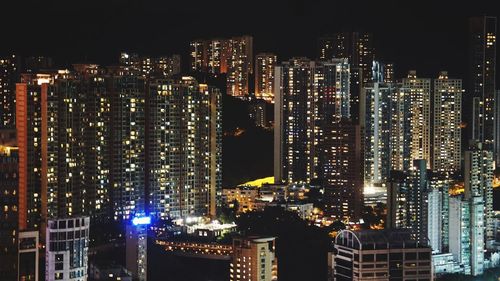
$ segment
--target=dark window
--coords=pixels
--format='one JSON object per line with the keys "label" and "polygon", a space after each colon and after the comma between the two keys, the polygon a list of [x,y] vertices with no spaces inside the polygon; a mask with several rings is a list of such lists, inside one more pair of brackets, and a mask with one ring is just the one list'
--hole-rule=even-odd
{"label": "dark window", "polygon": [[376,260],[379,261],[387,261],[387,254],[376,254]]}
{"label": "dark window", "polygon": [[65,229],[66,227],[66,221],[59,221],[59,229]]}
{"label": "dark window", "polygon": [[402,260],[403,258],[402,253],[390,253],[390,259],[391,261],[398,260]]}
{"label": "dark window", "polygon": [[422,252],[420,253],[419,254],[419,259],[422,260],[430,260],[430,253],[428,252]]}
{"label": "dark window", "polygon": [[373,262],[374,260],[374,255],[372,254],[364,254],[362,257],[362,261],[365,262]]}
{"label": "dark window", "polygon": [[411,253],[406,253],[405,255],[405,259],[408,260],[416,260],[417,258],[417,254],[413,252]]}

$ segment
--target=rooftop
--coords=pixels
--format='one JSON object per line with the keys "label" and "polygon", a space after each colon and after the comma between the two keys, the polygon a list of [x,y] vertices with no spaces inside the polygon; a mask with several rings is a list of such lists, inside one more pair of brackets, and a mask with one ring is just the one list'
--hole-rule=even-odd
{"label": "rooftop", "polygon": [[335,239],[335,244],[355,249],[364,250],[389,249],[406,248],[421,248],[428,247],[428,243],[422,244],[415,240],[412,234],[409,230],[399,229],[385,229],[383,230],[362,230],[358,231],[344,230],[338,233]]}

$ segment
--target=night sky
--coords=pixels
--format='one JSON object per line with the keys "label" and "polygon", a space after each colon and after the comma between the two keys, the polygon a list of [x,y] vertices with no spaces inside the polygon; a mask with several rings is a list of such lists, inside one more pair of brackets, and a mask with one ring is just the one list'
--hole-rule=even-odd
{"label": "night sky", "polygon": [[187,58],[189,41],[196,38],[222,37],[246,34],[254,35],[255,52],[268,51],[277,53],[280,60],[296,56],[315,57],[318,36],[344,30],[359,30],[373,32],[378,56],[382,60],[395,63],[398,76],[404,75],[410,69],[417,69],[418,74],[434,77],[441,70],[448,70],[451,77],[463,78],[466,72],[466,47],[467,17],[484,14],[500,16],[500,1],[345,1],[275,1],[271,0],[239,1],[214,0],[210,1],[141,1],[119,0],[59,1],[25,1],[17,0],[0,3],[0,22],[3,34],[0,44],[0,54],[5,55],[14,52],[24,55],[51,55],[60,66],[78,62],[95,62],[103,65],[117,62],[119,51],[126,50],[149,55],[169,55],[177,52]]}

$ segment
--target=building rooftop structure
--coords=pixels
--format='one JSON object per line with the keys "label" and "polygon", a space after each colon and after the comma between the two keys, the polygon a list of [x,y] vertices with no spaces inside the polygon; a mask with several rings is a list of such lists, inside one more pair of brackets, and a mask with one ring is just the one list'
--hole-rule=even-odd
{"label": "building rooftop structure", "polygon": [[409,230],[399,229],[387,229],[383,230],[363,230],[359,231],[343,230],[339,232],[335,239],[335,244],[351,248],[362,250],[394,249],[409,248],[421,248],[428,247],[428,243],[420,243],[417,241]]}

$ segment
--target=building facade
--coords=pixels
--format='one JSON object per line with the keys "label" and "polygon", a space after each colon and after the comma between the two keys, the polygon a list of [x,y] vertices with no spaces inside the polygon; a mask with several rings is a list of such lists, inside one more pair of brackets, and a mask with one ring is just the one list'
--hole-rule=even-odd
{"label": "building facade", "polygon": [[472,143],[469,149],[465,152],[464,159],[464,181],[465,199],[470,200],[474,197],[481,197],[484,205],[484,231],[486,244],[488,248],[495,239],[494,230],[493,190],[493,154],[491,151],[483,149],[483,144],[479,143]]}
{"label": "building facade", "polygon": [[[15,146],[0,142],[0,195],[0,224],[0,275],[4,280],[9,281],[17,280],[17,259],[18,235],[19,235],[18,226],[18,150]],[[2,135],[3,131],[0,131],[0,135]]]}
{"label": "building facade", "polygon": [[410,97],[410,111],[411,115],[410,122],[411,133],[410,144],[410,160],[423,159],[427,161],[427,167],[430,168],[431,158],[431,95],[431,79],[423,78],[418,78],[415,71],[410,71],[407,78],[404,78],[402,82],[404,88],[408,89]]}
{"label": "building facade", "polygon": [[89,239],[90,217],[75,217],[71,218],[49,220],[46,232],[47,241],[46,254],[46,259],[45,280],[51,281],[55,280],[84,281],[88,279],[88,257]]}
{"label": "building facade", "polygon": [[192,77],[184,77],[179,80],[157,80],[150,84],[148,131],[148,170],[150,202],[150,212],[161,218],[178,218],[188,216],[215,216],[216,200],[216,192],[221,189],[222,179],[222,144],[221,95],[218,89],[199,83]]}
{"label": "building facade", "polygon": [[274,86],[275,78],[274,80],[275,67],[277,63],[277,57],[275,54],[267,53],[260,53],[256,55],[255,62],[255,98],[262,99],[268,102],[274,103]]}
{"label": "building facade", "polygon": [[462,116],[461,112],[462,104],[462,79],[449,79],[447,72],[442,71],[439,75],[438,79],[434,79],[433,100],[433,119],[432,156],[432,171],[453,173],[461,170],[461,124]]}
{"label": "building facade", "polygon": [[15,129],[15,114],[16,110],[15,105],[15,84],[18,80],[19,66],[18,59],[15,55],[11,55],[11,56],[0,58],[0,117],[0,129]]}
{"label": "building facade", "polygon": [[317,177],[318,155],[315,151],[319,149],[323,133],[327,133],[326,125],[350,117],[349,104],[349,65],[347,60],[343,59],[326,62],[315,62],[305,58],[295,58],[276,68],[275,79],[275,177],[278,182],[282,181],[287,183],[298,182],[308,182],[312,179]]}
{"label": "building facade", "polygon": [[469,19],[469,80],[468,93],[472,98],[473,102],[472,127],[471,139],[477,140],[483,143],[487,149],[494,150],[495,152],[494,160],[498,162],[498,153],[500,145],[498,141],[499,127],[495,114],[498,113],[498,105],[495,104],[496,78],[496,41],[497,21],[496,17],[483,16]]}
{"label": "building facade", "polygon": [[230,265],[230,281],[269,281],[278,280],[277,259],[275,249],[275,238],[247,237],[249,238],[237,238],[233,239],[233,252]]}
{"label": "building facade", "polygon": [[376,231],[372,230],[358,231],[343,230],[337,234],[334,244],[335,251],[329,254],[329,265],[332,270],[333,280],[341,281],[354,280],[365,280],[369,279],[380,280],[392,280],[397,277],[400,280],[433,280],[432,266],[431,261],[431,248],[425,243],[421,243],[413,239],[411,233],[404,230],[399,230],[384,230]]}

